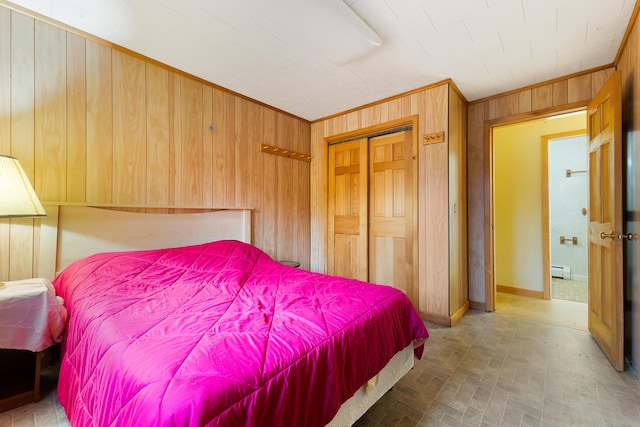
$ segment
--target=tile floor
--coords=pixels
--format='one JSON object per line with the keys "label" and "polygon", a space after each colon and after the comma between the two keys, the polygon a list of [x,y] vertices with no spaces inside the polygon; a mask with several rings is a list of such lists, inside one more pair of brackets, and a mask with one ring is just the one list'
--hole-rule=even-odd
{"label": "tile floor", "polygon": [[[615,372],[587,331],[576,328],[560,326],[506,314],[478,312],[471,310],[451,329],[427,323],[431,335],[424,356],[406,376],[356,423],[356,427],[462,426],[640,426],[640,384],[632,371]],[[40,402],[0,414],[0,427],[35,426],[69,426],[54,392],[50,391]]]}
{"label": "tile floor", "polygon": [[573,280],[566,280],[558,278],[552,278],[551,289],[552,298],[572,301],[584,303],[588,303],[588,282],[577,281]]}

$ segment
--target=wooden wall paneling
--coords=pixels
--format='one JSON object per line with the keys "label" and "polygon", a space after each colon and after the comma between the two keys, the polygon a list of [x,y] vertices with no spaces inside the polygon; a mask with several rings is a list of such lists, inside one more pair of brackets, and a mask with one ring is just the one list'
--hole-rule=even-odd
{"label": "wooden wall paneling", "polygon": [[171,204],[170,196],[171,178],[171,172],[170,101],[169,74],[167,70],[148,62],[145,66],[146,122],[147,151],[146,166],[146,200],[148,204],[153,205],[167,206]]}
{"label": "wooden wall paneling", "polygon": [[[35,185],[35,167],[34,102],[35,90],[34,83],[35,69],[34,20],[18,13],[11,13],[11,152],[7,153],[19,159],[31,183]],[[34,237],[33,220],[29,219],[14,219],[10,221],[9,234],[9,280],[31,277],[33,262],[33,241]]]}
{"label": "wooden wall paneling", "polygon": [[[261,205],[264,227],[260,230],[256,230],[256,238],[261,237],[261,248],[266,252],[272,256],[276,256],[278,229],[280,225],[278,214],[278,195],[279,189],[277,184],[279,159],[284,159],[279,156],[268,155],[260,152],[264,170],[262,192],[262,201]],[[264,117],[263,140],[265,144],[274,145],[278,145],[278,139],[277,112],[270,110],[264,110]]]}
{"label": "wooden wall paneling", "polygon": [[[348,124],[346,115],[341,115],[328,120],[329,132],[325,135],[332,135],[344,133],[348,131]],[[365,119],[361,111],[356,111],[359,118],[359,121],[364,128]]]}
{"label": "wooden wall paneling", "polygon": [[181,76],[175,72],[169,71],[168,75],[169,97],[169,158],[170,162],[169,167],[169,204],[172,206],[180,206],[182,198],[182,185],[181,185],[183,170],[182,164],[183,150],[182,138],[181,101],[182,97]]}
{"label": "wooden wall paneling", "polygon": [[362,117],[362,122],[365,128],[376,124],[381,123],[388,121],[388,109],[386,103],[378,103],[365,108],[361,111]]}
{"label": "wooden wall paneling", "polygon": [[532,93],[529,89],[518,93],[518,113],[527,113],[531,111],[532,107]]}
{"label": "wooden wall paneling", "polygon": [[[552,107],[553,105],[553,86],[549,84],[544,86],[535,87],[531,89],[532,93],[532,110],[539,110]],[[499,117],[504,117],[504,115],[500,115]]]}
{"label": "wooden wall paneling", "polygon": [[[298,203],[298,209],[295,215],[297,222],[296,228],[303,231],[297,234],[296,258],[301,264],[301,268],[310,269],[310,264],[309,260],[299,256],[300,253],[304,253],[310,246],[310,183],[302,177],[310,177],[310,164],[306,162],[296,161],[298,172],[294,182],[295,186],[294,191],[295,197]],[[297,127],[298,133],[299,149],[306,153],[310,152],[310,136],[309,126],[301,126],[299,123]]]}
{"label": "wooden wall paneling", "polygon": [[256,230],[263,230],[265,225],[264,220],[264,211],[262,208],[262,193],[264,182],[263,178],[264,174],[264,168],[263,153],[257,150],[256,145],[264,143],[264,108],[256,104],[250,103],[248,109],[247,156],[251,156],[251,167],[249,168],[250,178],[250,200],[248,206],[253,208],[252,213],[253,233],[254,243],[258,240],[256,237]]}
{"label": "wooden wall paneling", "polygon": [[35,92],[34,81],[35,71],[34,20],[20,14],[12,13],[11,32],[11,124],[11,155],[19,159],[31,183],[35,185],[34,143],[35,139],[34,130],[35,121],[34,114],[34,102]]}
{"label": "wooden wall paneling", "polygon": [[66,33],[62,30],[35,20],[34,90],[35,106],[34,126],[35,138],[35,175],[33,184],[40,199],[66,201],[66,172],[67,168],[66,135]]}
{"label": "wooden wall paneling", "polygon": [[[284,205],[278,206],[278,161],[257,152],[255,141],[266,137],[274,145],[297,148],[300,152],[309,152],[310,124],[303,120],[198,80],[95,38],[84,38],[0,6],[0,151],[19,158],[37,189],[45,193],[45,201],[96,204],[133,204],[145,206],[137,209],[165,212],[169,206],[181,207],[250,205],[258,211],[257,244],[271,255],[278,254],[278,231],[287,228],[293,239],[289,249],[303,265],[309,265],[309,165],[280,166],[281,176],[291,187]],[[38,255],[38,224],[7,220],[0,222],[0,278],[28,278]],[[280,129],[279,121],[288,122],[289,132]],[[210,118],[215,128],[213,134],[208,131]]]}
{"label": "wooden wall paneling", "polygon": [[203,170],[202,175],[202,204],[205,206],[214,206],[213,198],[214,192],[213,188],[214,172],[213,135],[215,131],[213,124],[213,88],[207,85],[203,85],[202,98],[202,125],[201,129],[202,135],[202,157],[203,155],[202,166]]}
{"label": "wooden wall paneling", "polygon": [[484,288],[484,215],[474,215],[470,214],[484,212],[484,151],[483,146],[484,104],[473,104],[468,107],[468,141],[467,182],[468,214],[468,266],[469,272],[468,276],[469,300],[476,302],[485,301]]}
{"label": "wooden wall paneling", "polygon": [[[5,8],[0,8],[0,154],[11,155],[11,70],[12,66],[11,59],[12,42],[11,25],[11,11]],[[7,219],[0,219],[0,281],[9,281],[10,241],[10,233],[11,221]]]}
{"label": "wooden wall paneling", "polygon": [[66,38],[66,139],[66,169],[67,173],[66,180],[66,196],[64,200],[77,203],[86,201],[87,163],[87,122],[86,71],[86,44],[84,38],[68,32]]}
{"label": "wooden wall paneling", "polygon": [[346,129],[348,129],[348,131],[353,131],[358,129],[361,128],[360,123],[360,115],[358,111],[354,111],[349,113],[348,112],[345,116],[346,124]]}
{"label": "wooden wall paneling", "polygon": [[114,50],[112,55],[113,109],[113,203],[120,204],[146,204],[147,172],[146,96],[145,65],[143,61],[135,57]]}
{"label": "wooden wall paneling", "polygon": [[[292,259],[295,255],[293,251],[294,247],[294,237],[292,233],[294,222],[293,216],[295,213],[295,202],[293,198],[294,163],[298,162],[289,158],[277,156],[277,174],[274,183],[277,187],[277,205],[278,229],[276,235],[276,252],[275,254],[278,259]],[[285,141],[291,141],[296,134],[293,128],[292,120],[282,114],[278,114],[277,122],[278,124],[278,146],[287,148],[292,146],[291,142],[285,146]]]}
{"label": "wooden wall paneling", "polygon": [[568,103],[568,80],[562,80],[552,84],[552,90],[553,106],[557,106],[564,105]]}
{"label": "wooden wall paneling", "polygon": [[468,300],[467,261],[467,222],[466,167],[466,124],[467,118],[466,105],[456,92],[450,87],[449,94],[450,111],[449,118],[449,146],[450,150],[449,161],[449,211],[450,273],[450,316],[464,307]]}
{"label": "wooden wall paneling", "polygon": [[404,112],[403,100],[409,100],[409,97],[405,97],[397,98],[393,99],[388,102],[388,116],[389,120],[395,120],[400,119],[407,116]]}
{"label": "wooden wall paneling", "polygon": [[10,276],[10,257],[11,253],[10,248],[10,240],[11,220],[7,219],[0,219],[0,281],[8,281]]}
{"label": "wooden wall paneling", "polygon": [[226,150],[224,167],[223,172],[226,176],[225,201],[225,206],[236,206],[236,163],[235,159],[236,155],[235,136],[235,97],[225,92],[224,95],[224,117],[222,125],[222,131],[224,134],[224,143]]}
{"label": "wooden wall paneling", "polygon": [[497,98],[493,98],[484,103],[485,109],[485,117],[487,117],[487,119],[492,119],[496,117],[497,116],[496,112]]}
{"label": "wooden wall paneling", "polygon": [[567,89],[568,93],[567,98],[567,102],[571,103],[590,100],[592,98],[591,94],[592,78],[590,74],[586,74],[572,78],[570,78],[567,83]]}
{"label": "wooden wall paneling", "polygon": [[237,99],[235,103],[233,112],[234,116],[234,156],[233,160],[235,164],[235,200],[236,206],[248,206],[250,198],[249,172],[251,169],[252,156],[248,155],[250,149],[255,149],[256,145],[249,146],[247,139],[247,128],[248,124],[247,120],[248,108],[247,100]]}
{"label": "wooden wall paneling", "polygon": [[520,100],[517,93],[513,93],[496,98],[495,115],[497,116],[501,116],[517,114],[519,111],[519,104]]}
{"label": "wooden wall paneling", "polygon": [[16,280],[33,277],[35,228],[33,219],[23,218],[11,219],[11,224],[9,238],[9,251],[10,255],[9,266],[9,280]]}
{"label": "wooden wall paneling", "polygon": [[203,84],[183,76],[181,76],[181,109],[182,145],[183,149],[182,156],[182,204],[186,206],[198,206],[202,204],[203,197],[202,192],[203,161],[202,122],[202,98]]}
{"label": "wooden wall paneling", "polygon": [[327,164],[327,148],[323,138],[328,120],[321,123],[312,125],[310,131],[310,151],[312,158],[310,165],[310,261],[309,269],[313,271],[320,272],[326,272],[325,262],[326,236],[325,229],[326,231],[325,223],[327,216],[326,207],[328,202],[327,199],[326,170],[322,166]]}
{"label": "wooden wall paneling", "polygon": [[610,67],[605,69],[596,71],[591,74],[592,78],[592,87],[591,85],[592,93],[590,99],[596,96],[599,90],[603,87],[604,83],[608,80],[615,71],[615,67]]}
{"label": "wooden wall paneling", "polygon": [[449,252],[442,247],[442,242],[448,242],[448,186],[442,184],[448,182],[449,175],[448,162],[449,151],[448,142],[448,101],[447,84],[429,89],[426,93],[425,108],[428,108],[423,134],[445,130],[445,142],[436,144],[426,145],[420,144],[418,197],[422,200],[420,207],[420,216],[422,220],[419,225],[424,231],[421,235],[423,240],[419,248],[423,251],[421,257],[422,265],[420,282],[421,290],[419,310],[424,313],[429,313],[449,317],[449,287],[442,284],[449,284]]}
{"label": "wooden wall paneling", "polygon": [[87,202],[92,203],[112,203],[113,167],[113,117],[112,66],[111,49],[95,42],[87,40],[86,45],[86,56],[87,60],[86,71],[87,121],[87,182],[86,186]]}
{"label": "wooden wall paneling", "polygon": [[225,129],[227,125],[225,122],[226,112],[226,95],[223,91],[213,88],[213,119],[214,130],[212,135],[214,171],[213,184],[213,203],[218,206],[227,206],[226,196],[227,182],[231,178],[226,170],[227,158],[227,152],[225,139],[226,135]]}
{"label": "wooden wall paneling", "polygon": [[11,107],[12,103],[11,96],[11,71],[12,67],[11,56],[12,47],[11,20],[11,11],[5,8],[0,8],[0,154],[10,155],[11,151]]}

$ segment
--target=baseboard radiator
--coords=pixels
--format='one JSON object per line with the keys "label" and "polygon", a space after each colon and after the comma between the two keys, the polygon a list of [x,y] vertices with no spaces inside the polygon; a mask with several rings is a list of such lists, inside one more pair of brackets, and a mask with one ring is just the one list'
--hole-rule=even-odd
{"label": "baseboard radiator", "polygon": [[566,280],[570,280],[571,278],[571,270],[569,266],[556,266],[552,265],[551,268],[551,273],[552,277],[565,279]]}

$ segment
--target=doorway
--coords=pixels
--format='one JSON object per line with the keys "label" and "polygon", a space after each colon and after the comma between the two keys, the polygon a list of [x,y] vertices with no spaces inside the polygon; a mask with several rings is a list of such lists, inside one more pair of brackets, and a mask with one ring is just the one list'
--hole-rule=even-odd
{"label": "doorway", "polygon": [[[545,137],[552,140],[548,135],[559,135],[586,128],[586,116],[584,112],[578,112],[494,127],[492,154],[493,159],[494,223],[494,246],[495,250],[494,267],[496,287],[496,312],[587,330],[587,304],[552,298],[552,265],[558,263],[552,261],[550,243],[555,237],[557,226],[550,221],[545,210],[549,208],[546,188],[549,184],[545,167],[548,153]],[[573,231],[561,231],[566,243],[572,243]],[[586,245],[586,239],[581,236],[577,240]],[[564,167],[578,170],[577,165]]]}
{"label": "doorway", "polygon": [[588,146],[586,129],[579,129],[565,132],[542,136],[543,186],[543,245],[545,265],[545,296],[549,296],[553,299],[558,299],[588,304],[588,199],[589,193],[588,170]]}

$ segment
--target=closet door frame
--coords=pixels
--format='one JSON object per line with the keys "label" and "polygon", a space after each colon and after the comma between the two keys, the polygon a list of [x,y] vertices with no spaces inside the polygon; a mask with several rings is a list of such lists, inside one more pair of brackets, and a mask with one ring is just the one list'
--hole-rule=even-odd
{"label": "closet door frame", "polygon": [[[411,126],[412,130],[412,149],[411,158],[413,162],[413,166],[411,176],[412,183],[409,197],[413,200],[412,230],[414,238],[411,253],[407,255],[412,257],[414,261],[413,266],[413,283],[409,297],[415,306],[418,307],[419,289],[418,237],[418,173],[419,169],[418,158],[419,117],[415,115],[404,118],[335,135],[325,139],[327,158],[330,145],[343,141],[362,138],[367,138],[374,135],[399,128]],[[328,262],[330,250],[329,245],[332,239],[329,234],[328,219],[329,213],[327,204],[327,210],[324,218],[326,234],[325,235],[325,271],[328,271]],[[329,201],[329,178],[327,175],[327,195],[325,200]],[[329,164],[328,159],[325,165],[329,176]]]}

